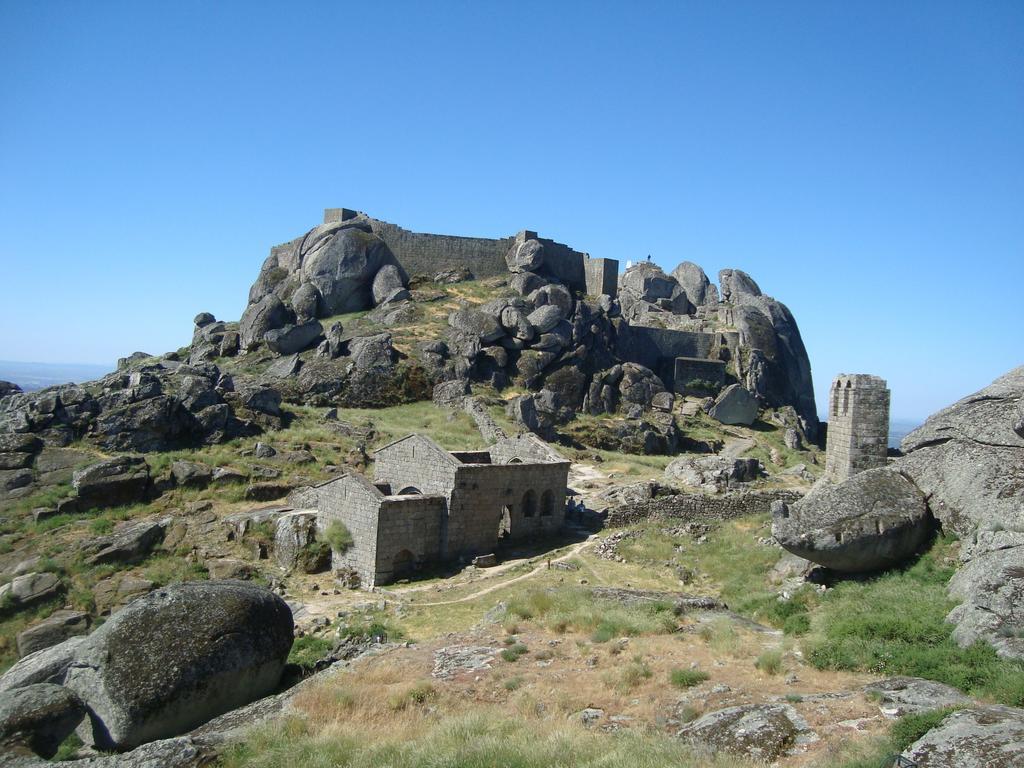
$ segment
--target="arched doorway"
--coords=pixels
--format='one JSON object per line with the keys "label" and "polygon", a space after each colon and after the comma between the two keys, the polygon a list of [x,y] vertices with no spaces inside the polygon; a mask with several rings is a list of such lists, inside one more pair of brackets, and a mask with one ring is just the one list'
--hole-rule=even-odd
{"label": "arched doorway", "polygon": [[407,549],[403,549],[395,555],[393,562],[393,578],[397,580],[411,577],[415,569],[415,558],[412,552]]}

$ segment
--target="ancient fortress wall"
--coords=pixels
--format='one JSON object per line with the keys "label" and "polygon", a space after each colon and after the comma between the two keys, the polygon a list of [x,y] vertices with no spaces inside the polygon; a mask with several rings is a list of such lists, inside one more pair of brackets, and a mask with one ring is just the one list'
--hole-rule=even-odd
{"label": "ancient fortress wall", "polygon": [[352,476],[345,475],[317,486],[319,523],[325,530],[335,519],[344,524],[352,536],[353,544],[343,553],[333,553],[332,558],[332,568],[349,568],[358,573],[364,586],[370,587],[376,584],[376,560],[378,509],[381,500],[379,495]]}
{"label": "ancient fortress wall", "polygon": [[417,566],[440,559],[442,526],[446,511],[446,499],[440,496],[407,496],[399,498],[389,497],[381,501],[378,516],[375,577],[375,583],[382,584],[411,575],[396,569],[396,565],[404,562]]}
{"label": "ancient fortress wall", "polygon": [[838,483],[861,471],[886,466],[889,423],[890,393],[885,381],[879,377],[865,374],[840,374],[833,382],[830,393],[825,475]]}

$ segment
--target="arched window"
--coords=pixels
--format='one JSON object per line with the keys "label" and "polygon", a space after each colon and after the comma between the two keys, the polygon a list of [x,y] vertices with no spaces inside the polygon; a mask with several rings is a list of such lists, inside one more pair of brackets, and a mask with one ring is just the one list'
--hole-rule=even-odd
{"label": "arched window", "polygon": [[529,518],[536,516],[537,508],[537,499],[536,492],[530,488],[524,495],[522,501],[523,516]]}
{"label": "arched window", "polygon": [[549,516],[553,515],[554,509],[554,493],[550,490],[545,490],[541,497],[541,516]]}
{"label": "arched window", "polygon": [[413,486],[407,486],[400,491],[398,495],[422,495],[422,492],[417,488]]}
{"label": "arched window", "polygon": [[507,463],[510,464],[521,464],[522,460],[521,459],[517,457],[512,457],[514,458],[509,459]]}

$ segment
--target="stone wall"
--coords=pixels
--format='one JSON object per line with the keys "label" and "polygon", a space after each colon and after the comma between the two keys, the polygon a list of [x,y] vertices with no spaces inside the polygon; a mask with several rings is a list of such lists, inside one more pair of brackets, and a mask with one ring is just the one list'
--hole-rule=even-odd
{"label": "stone wall", "polygon": [[[546,464],[464,465],[457,469],[455,487],[450,498],[447,539],[449,557],[466,557],[493,552],[497,548],[504,513],[508,515],[508,540],[512,542],[526,540],[556,532],[564,523],[566,486],[569,462]],[[532,492],[533,506],[529,504]]]}
{"label": "stone wall", "polygon": [[725,371],[726,365],[724,361],[685,357],[677,357],[674,362],[674,373],[673,390],[678,393],[685,393],[685,385],[693,381],[704,381],[721,386],[725,384]]}
{"label": "stone wall", "polygon": [[513,238],[494,239],[454,236],[411,232],[393,224],[370,218],[369,222],[373,231],[384,240],[407,273],[411,276],[417,274],[433,277],[437,272],[465,267],[477,278],[481,278],[508,274],[505,256],[513,242]]}
{"label": "stone wall", "polygon": [[673,389],[675,378],[675,359],[681,357],[699,359],[707,359],[716,349],[717,334],[629,325],[624,322],[617,324],[617,333],[616,350],[624,360],[646,366],[655,372],[661,378],[667,389]]}
{"label": "stone wall", "polygon": [[879,377],[865,374],[841,374],[834,379],[830,392],[830,402],[828,422],[825,475],[836,482],[840,482],[861,471],[886,465],[888,441],[890,394],[885,381]]}
{"label": "stone wall", "polygon": [[374,478],[376,482],[390,484],[392,493],[398,494],[411,486],[424,495],[448,495],[454,484],[457,461],[431,441],[418,435],[412,435],[382,448],[375,453]]}
{"label": "stone wall", "polygon": [[778,500],[793,503],[803,497],[801,492],[786,490],[730,492],[719,496],[713,496],[696,493],[657,497],[648,501],[626,504],[609,510],[605,523],[606,527],[621,527],[652,518],[658,519],[706,522],[731,519],[756,514],[767,514],[773,501]]}
{"label": "stone wall", "polygon": [[402,497],[388,497],[381,501],[379,508],[375,565],[375,584],[384,584],[410,576],[425,565],[436,562],[440,559],[441,547],[442,523],[446,513],[446,499],[441,496],[406,496]]}
{"label": "stone wall", "polygon": [[617,289],[619,266],[619,262],[613,259],[597,258],[588,257],[583,261],[584,267],[586,288],[585,293],[591,296],[598,296],[605,294],[613,297],[617,296]]}
{"label": "stone wall", "polygon": [[378,583],[377,572],[378,512],[384,496],[371,483],[360,475],[351,474],[339,477],[316,487],[319,528],[324,532],[335,519],[345,525],[352,537],[353,543],[344,553],[332,553],[332,565],[334,569],[351,568],[359,574],[363,586],[371,587]]}

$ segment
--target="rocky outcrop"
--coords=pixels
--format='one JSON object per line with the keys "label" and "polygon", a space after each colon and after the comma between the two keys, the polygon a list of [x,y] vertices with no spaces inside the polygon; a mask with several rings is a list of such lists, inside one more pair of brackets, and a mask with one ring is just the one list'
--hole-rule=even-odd
{"label": "rocky outcrop", "polygon": [[792,505],[773,504],[773,535],[780,545],[792,553],[834,570],[846,572],[867,572],[891,567],[908,559],[928,540],[934,526],[922,492],[905,477],[890,467],[863,471],[837,486],[823,480],[804,498]]}
{"label": "rocky outcrop", "polygon": [[150,481],[149,466],[143,458],[134,456],[117,456],[88,466],[74,473],[72,484],[84,508],[99,508],[132,504],[143,500],[149,487]]}
{"label": "rocky outcrop", "polygon": [[0,692],[11,690],[38,683],[47,683],[62,684],[78,647],[86,640],[84,636],[76,636],[56,645],[32,653],[21,659],[2,675],[0,675]]}
{"label": "rocky outcrop", "polygon": [[973,701],[954,687],[926,679],[900,676],[886,679],[864,686],[864,692],[870,697],[877,698],[880,711],[888,717],[902,717],[906,715],[917,714],[942,708],[967,706]]}
{"label": "rocky outcrop", "polygon": [[47,572],[39,573],[32,572],[16,577],[10,582],[0,586],[0,615],[8,605],[18,609],[54,598],[63,591],[63,586],[59,578],[55,574]]}
{"label": "rocky outcrop", "polygon": [[1014,431],[1024,390],[1024,366],[1013,369],[985,388],[936,413],[901,442],[904,455],[896,464],[927,496],[931,512],[944,528],[961,538],[961,567],[950,583],[950,595],[961,602],[947,618],[957,624],[953,637],[964,647],[982,638],[994,646],[1002,656],[1024,659],[1024,503],[1024,439]]}
{"label": "rocky outcrop", "polygon": [[149,741],[171,737],[185,732],[218,715],[270,693],[278,684],[292,641],[293,624],[290,610],[282,599],[267,590],[239,582],[188,582],[163,588],[133,602],[92,633],[76,652],[63,684],[80,697],[88,709],[89,725],[84,736],[100,749],[128,749]]}
{"label": "rocky outcrop", "polygon": [[82,702],[73,693],[58,685],[39,683],[0,693],[0,758],[4,751],[25,748],[45,758],[55,755],[60,745],[74,730],[82,720],[85,712]]}
{"label": "rocky outcrop", "polygon": [[278,564],[287,572],[298,570],[304,573],[317,573],[329,567],[331,554],[329,545],[317,540],[317,511],[298,511],[283,514],[277,521],[274,542],[274,556]]}
{"label": "rocky outcrop", "polygon": [[58,610],[46,618],[32,625],[18,634],[16,640],[19,656],[25,657],[36,652],[59,644],[72,637],[86,634],[89,630],[90,618],[88,614],[77,610]]}
{"label": "rocky outcrop", "polygon": [[799,744],[816,738],[810,728],[793,707],[785,704],[764,704],[731,707],[708,713],[683,727],[679,732],[679,737],[709,751],[726,753],[769,763],[783,756],[791,749]]}
{"label": "rocky outcrop", "polygon": [[708,411],[708,416],[724,424],[750,426],[757,417],[759,406],[758,401],[749,391],[739,384],[732,384],[721,391]]}
{"label": "rocky outcrop", "polygon": [[984,706],[964,709],[951,713],[942,722],[901,753],[904,759],[922,768],[1014,768],[1021,764],[1021,757],[1024,753],[1024,710],[1006,706]]}
{"label": "rocky outcrop", "polygon": [[764,469],[759,460],[755,458],[735,458],[715,455],[707,456],[684,455],[675,459],[666,467],[664,474],[667,480],[715,492],[724,491],[756,480],[764,474]]}

